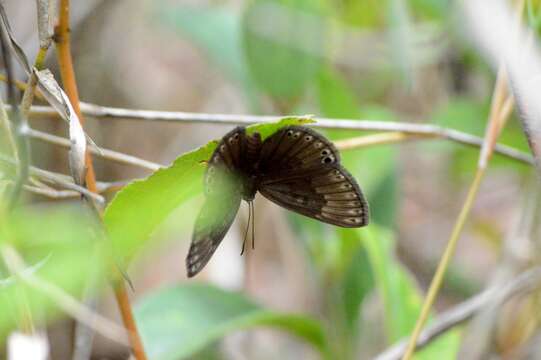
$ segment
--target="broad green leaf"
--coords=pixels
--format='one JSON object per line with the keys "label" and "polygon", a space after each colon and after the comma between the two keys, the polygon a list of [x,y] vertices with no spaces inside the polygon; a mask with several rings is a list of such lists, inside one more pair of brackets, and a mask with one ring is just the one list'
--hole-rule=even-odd
{"label": "broad green leaf", "polygon": [[[169,215],[184,202],[201,193],[205,166],[204,162],[208,160],[218,141],[213,141],[195,150],[181,155],[168,167],[157,171],[145,179],[135,181],[127,186],[117,194],[107,207],[104,216],[104,220],[108,233],[112,240],[116,250],[130,257]],[[250,126],[247,131],[260,131],[263,138],[276,131],[281,127],[292,124],[304,124],[312,121],[304,118],[286,118],[276,123]]]}
{"label": "broad green leaf", "polygon": [[200,193],[202,188],[202,178],[205,166],[203,162],[207,160],[216,146],[217,142],[213,141],[195,150],[184,154],[174,161],[171,166],[156,171],[146,179],[134,181],[117,193],[106,209],[104,215],[104,223],[116,249],[129,257],[136,250],[146,241],[155,229],[166,219],[168,215],[185,201]]}
{"label": "broad green leaf", "polygon": [[[367,228],[359,231],[363,246],[365,247],[373,270],[376,287],[384,304],[385,327],[389,343],[393,343],[409,335],[413,329],[421,308],[421,296],[411,277],[404,267],[400,265],[394,254],[394,242],[389,232],[375,225],[371,225]],[[416,359],[455,359],[459,344],[459,333],[455,329],[434,342],[416,355]]]}
{"label": "broad green leaf", "polygon": [[163,289],[143,299],[135,308],[135,315],[147,353],[151,359],[160,360],[173,360],[185,358],[194,354],[215,341],[232,332],[254,327],[267,326],[282,330],[298,337],[314,346],[320,353],[325,354],[326,350],[325,338],[320,324],[311,318],[306,316],[279,313],[268,310],[254,303],[240,293],[228,292],[212,286],[199,284],[189,284]]}
{"label": "broad green leaf", "polygon": [[285,100],[291,99],[301,96],[308,85],[315,76],[321,64],[318,52],[324,51],[325,22],[322,16],[322,8],[320,0],[251,0],[246,8],[242,18],[242,37],[244,51],[248,66],[254,80],[261,90],[278,99]]}

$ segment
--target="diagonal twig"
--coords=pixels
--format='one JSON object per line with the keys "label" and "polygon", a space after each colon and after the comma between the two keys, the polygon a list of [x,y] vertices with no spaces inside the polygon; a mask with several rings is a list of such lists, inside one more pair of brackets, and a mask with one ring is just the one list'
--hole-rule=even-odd
{"label": "diagonal twig", "polygon": [[[64,175],[59,174],[45,170],[32,166],[30,166],[29,169],[30,175],[36,176],[46,181],[60,186],[66,189],[72,190],[89,197],[96,201],[102,205],[106,202],[103,197],[97,194],[91,192],[87,189],[72,182],[71,177]],[[0,153],[0,161],[14,165],[18,163],[13,159]]]}
{"label": "diagonal twig", "polygon": [[[93,154],[108,160],[114,161],[120,163],[136,166],[150,170],[155,171],[163,167],[162,165],[130,155],[100,147],[99,150],[90,146],[89,151]],[[27,132],[30,138],[58,145],[64,147],[68,148],[72,145],[68,139],[58,136],[29,128]]]}
{"label": "diagonal twig", "polygon": [[60,288],[54,284],[43,280],[35,274],[24,270],[26,268],[22,259],[15,249],[8,245],[4,244],[0,249],[0,253],[6,265],[10,270],[18,279],[46,295],[51,299],[65,312],[79,321],[84,323],[89,327],[108,338],[121,344],[126,345],[126,332],[124,329],[108,319],[90,310]]}
{"label": "diagonal twig", "polygon": [[[541,267],[538,267],[525,271],[511,280],[504,286],[499,286],[490,288],[444,312],[440,315],[424,330],[420,334],[417,340],[416,348],[420,349],[434,341],[448,330],[472,318],[474,315],[488,307],[496,307],[501,305],[517,294],[519,294],[532,291],[539,287],[541,280]],[[377,356],[374,360],[398,360],[405,354],[408,338],[403,340],[389,348]]]}

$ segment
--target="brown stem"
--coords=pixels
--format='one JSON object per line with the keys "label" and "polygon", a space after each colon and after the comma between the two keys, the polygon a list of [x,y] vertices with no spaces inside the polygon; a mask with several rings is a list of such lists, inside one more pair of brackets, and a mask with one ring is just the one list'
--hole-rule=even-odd
{"label": "brown stem", "polygon": [[[80,103],[71,54],[70,41],[69,14],[70,4],[70,0],[60,0],[59,13],[59,20],[58,24],[55,28],[55,38],[58,62],[63,83],[64,89],[83,126],[84,120],[80,108]],[[129,334],[129,339],[134,355],[137,360],[146,360],[147,358],[133,317],[132,310],[123,281],[113,282],[114,293],[122,316],[123,323]],[[86,151],[85,164],[87,168],[86,177],[86,185],[89,190],[93,192],[97,192],[96,180],[90,151]],[[112,271],[119,271],[115,269]]]}
{"label": "brown stem", "polygon": [[[69,8],[70,4],[69,0],[61,0],[59,8],[59,22],[55,29],[55,37],[58,61],[64,89],[82,125],[84,125],[84,118],[81,113],[79,97],[71,53],[69,21]],[[85,164],[87,168],[85,181],[88,189],[94,193],[96,190],[96,185],[95,174],[91,154],[87,151],[85,159]]]}
{"label": "brown stem", "polygon": [[147,359],[140,336],[138,332],[131,308],[127,291],[124,280],[120,279],[119,281],[115,283],[115,295],[121,314],[123,321],[125,326],[128,330],[129,341],[132,347],[132,350],[136,359]]}

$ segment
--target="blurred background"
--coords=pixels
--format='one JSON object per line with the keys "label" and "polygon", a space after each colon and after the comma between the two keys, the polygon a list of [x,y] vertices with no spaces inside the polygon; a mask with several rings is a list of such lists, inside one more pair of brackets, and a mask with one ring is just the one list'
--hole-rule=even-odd
{"label": "blurred background", "polygon": [[[219,1],[141,0],[93,1],[72,1],[71,10],[72,49],[81,101],[120,108],[228,114],[276,115],[309,114],[319,117],[432,124],[483,137],[496,75],[472,41],[458,3],[445,0],[223,0]],[[243,203],[234,224],[203,273],[187,281],[184,263],[191,237],[192,226],[203,198],[199,195],[181,205],[154,233],[126,268],[135,288],[131,295],[143,336],[155,358],[232,359],[369,359],[412,332],[422,300],[459,213],[476,168],[479,149],[437,139],[367,147],[342,152],[344,165],[358,180],[371,206],[371,225],[364,229],[344,230],[287,212],[258,195],[255,202],[256,247],[239,256],[249,209]],[[494,281],[504,268],[513,274],[535,263],[531,233],[520,232],[523,217],[537,210],[531,203],[536,198],[535,175],[529,165],[497,155],[491,161],[434,309],[434,317],[477,293]],[[85,128],[98,145],[166,165],[182,154],[223,136],[233,125],[147,121],[87,117]],[[538,345],[538,303],[521,297],[509,313],[486,331],[492,335],[486,356],[539,359],[529,349]],[[13,31],[31,62],[38,51],[35,2],[10,0],[4,2]],[[453,358],[467,353],[468,326],[449,331],[419,354],[418,358]],[[71,359],[74,321],[58,315],[46,326],[52,359]],[[32,162],[40,168],[67,174],[67,150],[32,140]],[[148,176],[151,171],[94,158],[98,181],[129,181]],[[92,359],[126,359],[128,348],[97,334],[94,340]],[[500,142],[528,153],[528,147],[515,113],[500,136]],[[200,291],[211,301],[199,311],[187,310],[178,317],[155,312],[182,302],[176,296],[196,302]],[[112,291],[105,285],[94,295],[99,313],[120,322]],[[32,116],[31,127],[66,137],[67,127],[55,117]],[[253,320],[241,305],[245,300],[270,314],[298,314],[302,319]],[[72,200],[49,200],[40,196],[25,194],[31,206],[49,210]],[[523,19],[537,32],[538,1],[526,1]],[[370,134],[357,131],[322,130],[332,141]],[[305,341],[308,336],[294,336],[311,321],[320,340]],[[54,52],[51,48],[46,64],[60,79]],[[237,322],[220,322],[238,307]],[[166,357],[157,354],[179,345]],[[18,71],[17,78],[26,81],[23,71]],[[325,343],[325,351],[312,344]]]}

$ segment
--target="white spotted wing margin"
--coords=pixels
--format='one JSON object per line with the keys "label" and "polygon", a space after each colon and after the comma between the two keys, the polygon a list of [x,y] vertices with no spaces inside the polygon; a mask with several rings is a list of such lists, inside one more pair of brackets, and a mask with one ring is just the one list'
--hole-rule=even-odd
{"label": "white spotted wing margin", "polygon": [[234,220],[239,208],[241,200],[241,193],[239,189],[239,179],[222,163],[209,165],[205,179],[206,198],[196,220],[192,240],[186,261],[187,273],[188,277],[192,277],[199,273],[208,262],[229,229]]}
{"label": "white spotted wing margin", "polygon": [[352,176],[339,164],[325,166],[315,169],[298,171],[294,170],[290,172],[281,174],[280,178],[262,182],[259,190],[266,198],[287,209],[318,220],[323,222],[342,227],[351,228],[366,226],[369,222],[369,210],[368,205],[358,185]]}
{"label": "white spotted wing margin", "polygon": [[369,221],[369,211],[368,204],[354,178],[340,163],[340,154],[333,144],[322,135],[308,128],[299,126],[290,126],[282,129],[274,134],[264,142],[261,151],[260,168],[261,174],[258,189],[262,195],[279,205],[288,209],[323,222],[342,227],[361,227],[367,225]]}

